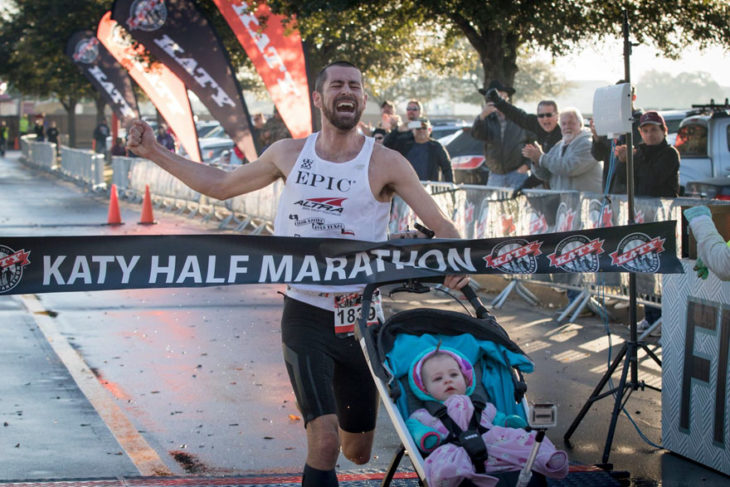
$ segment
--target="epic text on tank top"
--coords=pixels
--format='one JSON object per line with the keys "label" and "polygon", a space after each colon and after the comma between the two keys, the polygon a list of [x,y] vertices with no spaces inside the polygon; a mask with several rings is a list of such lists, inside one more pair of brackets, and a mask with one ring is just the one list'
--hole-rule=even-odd
{"label": "epic text on tank top", "polygon": [[[370,241],[383,241],[387,239],[387,227],[390,211],[390,202],[379,202],[374,196],[369,182],[369,168],[374,142],[374,138],[366,137],[362,149],[354,159],[344,162],[332,162],[324,160],[316,154],[315,145],[319,132],[308,137],[288,177],[280,199],[274,226],[274,235],[322,238],[337,238]],[[289,297],[329,310],[333,310],[333,293],[361,292],[363,285],[335,286],[291,284],[286,292]]]}

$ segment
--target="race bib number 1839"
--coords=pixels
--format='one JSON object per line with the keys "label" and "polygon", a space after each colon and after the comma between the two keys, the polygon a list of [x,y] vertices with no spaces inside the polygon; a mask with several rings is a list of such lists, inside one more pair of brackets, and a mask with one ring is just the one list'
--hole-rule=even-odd
{"label": "race bib number 1839", "polygon": [[[348,294],[338,294],[334,295],[334,319],[335,333],[339,335],[344,333],[351,334],[354,330],[355,323],[360,319],[362,311],[362,294],[358,293],[352,293]],[[370,326],[378,322],[378,317],[382,316],[381,295],[376,291],[373,296],[367,319],[367,325]]]}

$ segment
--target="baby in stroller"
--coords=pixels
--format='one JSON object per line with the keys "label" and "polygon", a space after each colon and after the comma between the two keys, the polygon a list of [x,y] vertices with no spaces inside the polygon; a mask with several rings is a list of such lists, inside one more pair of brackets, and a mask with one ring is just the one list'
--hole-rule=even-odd
{"label": "baby in stroller", "polygon": [[[415,410],[406,421],[406,426],[426,458],[424,468],[429,486],[454,487],[466,479],[480,487],[495,486],[500,479],[487,474],[500,472],[521,470],[532,450],[536,432],[528,432],[521,428],[527,425],[521,416],[501,414],[489,401],[481,412],[470,397],[475,388],[474,368],[467,358],[455,349],[442,347],[440,343],[417,356],[408,374],[408,383],[414,395],[424,402],[426,407]],[[567,454],[558,449],[545,437],[532,469],[551,478],[562,478],[567,475],[569,466]],[[454,431],[463,433],[457,436]]]}

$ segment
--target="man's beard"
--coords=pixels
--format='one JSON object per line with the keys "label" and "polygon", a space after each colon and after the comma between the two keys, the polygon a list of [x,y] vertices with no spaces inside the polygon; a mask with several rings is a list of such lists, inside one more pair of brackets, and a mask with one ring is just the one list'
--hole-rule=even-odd
{"label": "man's beard", "polygon": [[[355,127],[356,127],[360,120],[362,112],[359,108],[359,102],[352,100],[355,106],[352,118],[343,119],[337,114],[336,109],[323,104],[322,108],[322,112],[325,118],[335,127],[341,130],[350,130]],[[336,107],[339,100],[335,100],[332,107]]]}

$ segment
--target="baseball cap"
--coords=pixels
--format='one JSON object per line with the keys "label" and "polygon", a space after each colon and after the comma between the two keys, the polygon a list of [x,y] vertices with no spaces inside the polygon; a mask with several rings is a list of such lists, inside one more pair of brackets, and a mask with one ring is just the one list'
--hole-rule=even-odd
{"label": "baseball cap", "polygon": [[666,130],[666,124],[664,119],[661,114],[655,111],[647,111],[641,115],[640,119],[639,126],[650,124],[656,125],[662,127]]}

